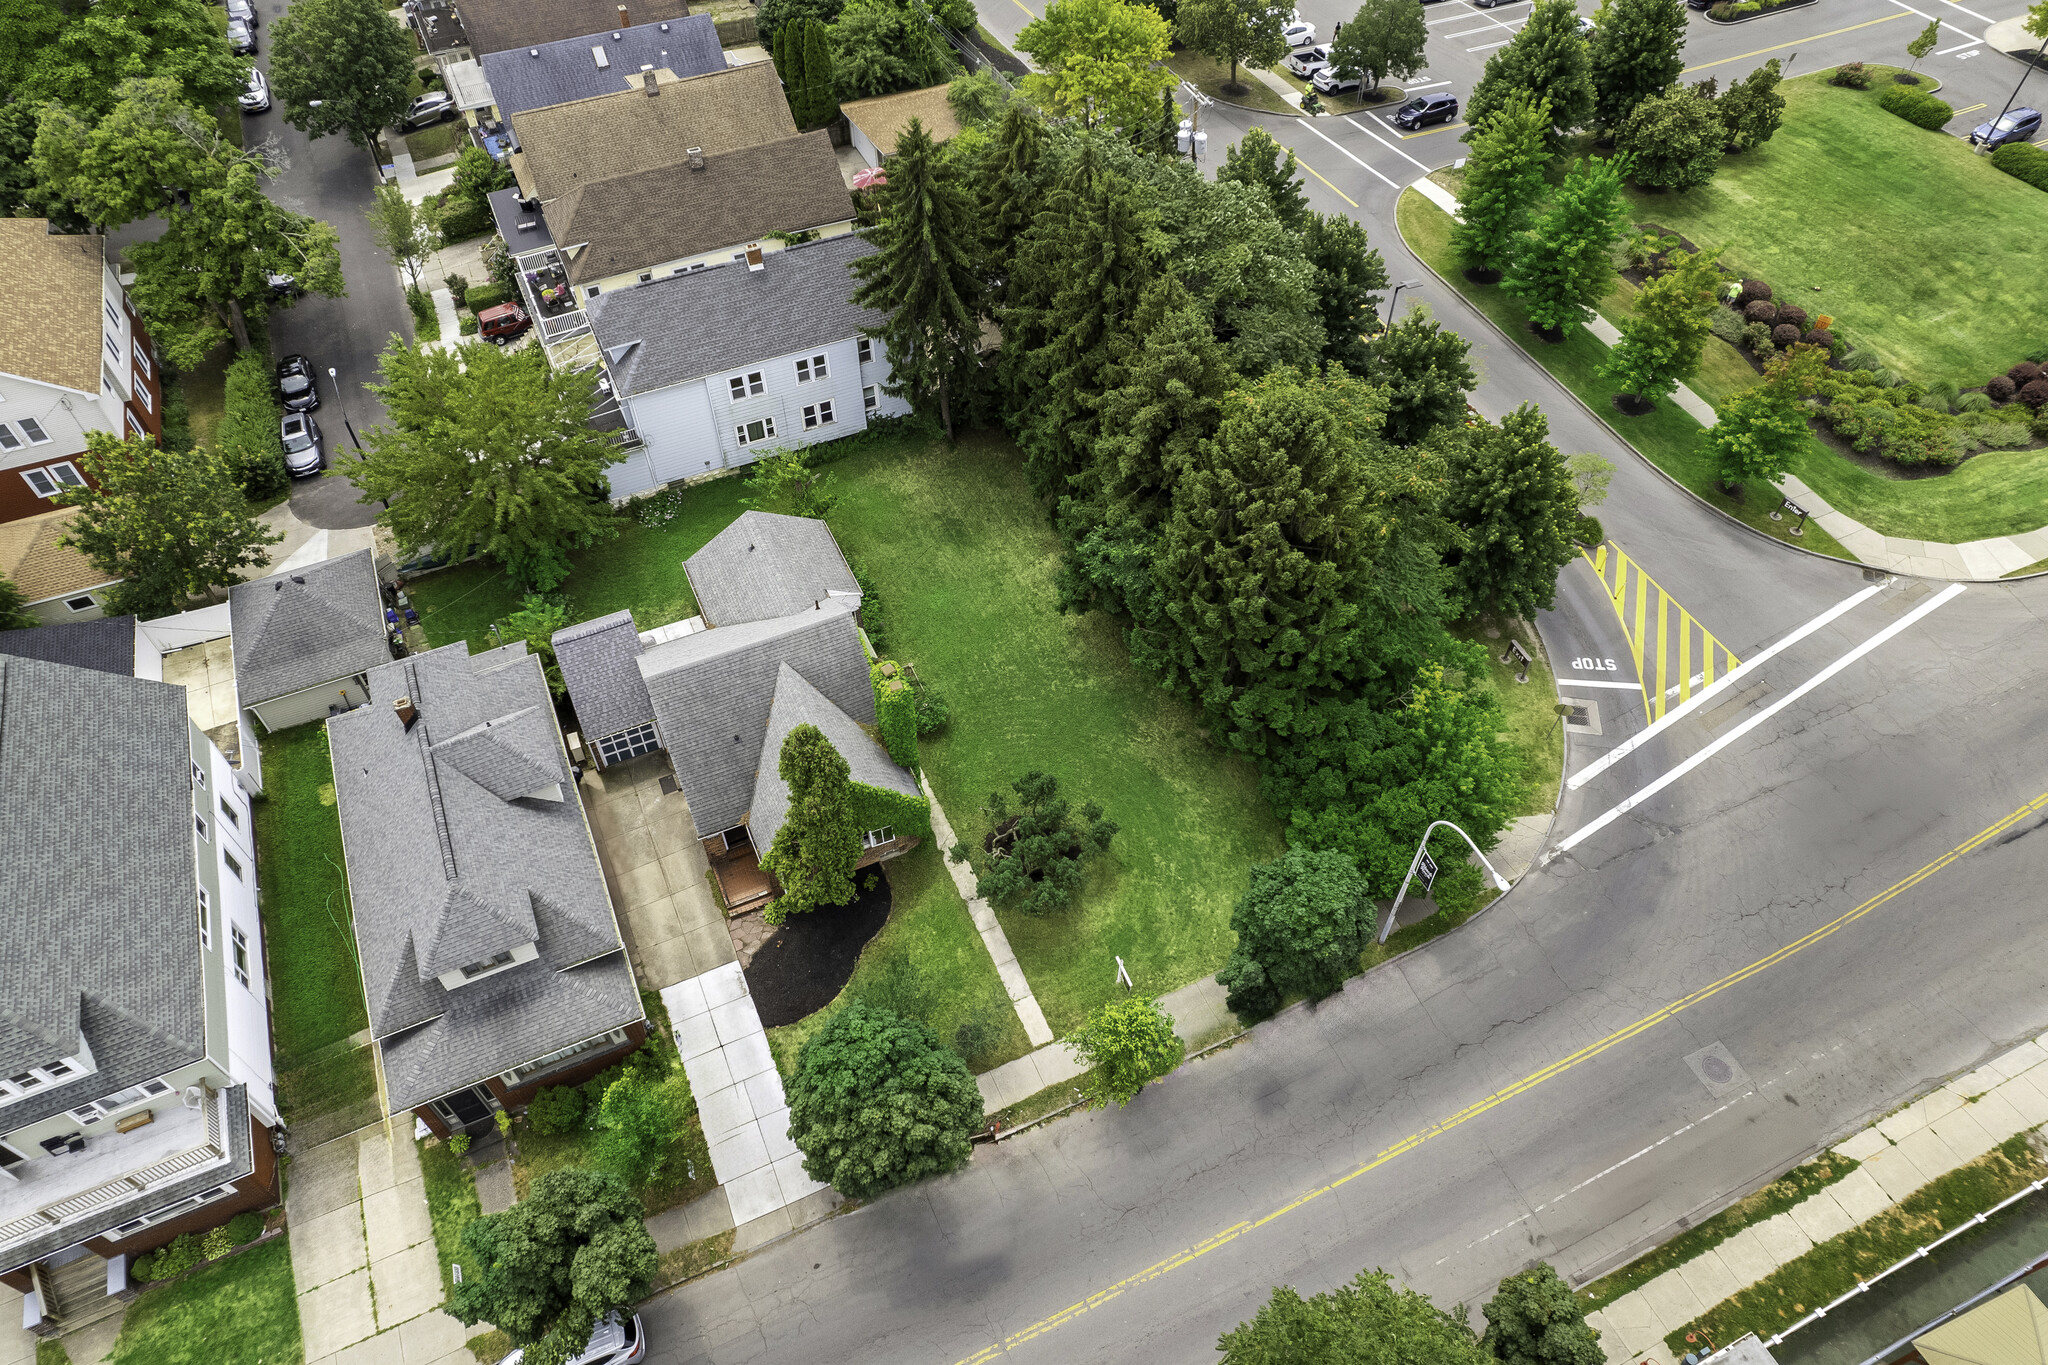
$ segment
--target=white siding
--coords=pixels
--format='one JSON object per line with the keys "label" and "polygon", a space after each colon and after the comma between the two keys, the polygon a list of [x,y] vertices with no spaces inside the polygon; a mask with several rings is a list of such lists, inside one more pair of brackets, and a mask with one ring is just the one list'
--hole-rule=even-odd
{"label": "white siding", "polygon": [[[206,795],[212,843],[196,845],[202,855],[211,852],[216,886],[212,954],[218,961],[223,988],[228,1071],[234,1079],[248,1085],[251,1108],[266,1125],[277,1122],[262,928],[257,904],[258,876],[250,802],[223,754],[195,728],[196,740],[205,746],[210,791]],[[249,980],[246,987],[234,973],[234,931],[238,928],[245,938]],[[230,855],[241,868],[239,876],[225,861]],[[231,819],[221,814],[224,801],[236,815]]]}
{"label": "white siding", "polygon": [[[621,404],[629,423],[643,438],[647,482],[642,489],[712,473],[727,463],[723,450],[716,442],[712,420],[712,410],[703,381],[693,381],[634,397]],[[626,495],[614,477],[613,496]]]}
{"label": "white siding", "polygon": [[[356,678],[352,676],[254,705],[252,709],[267,731],[275,731],[326,718],[332,705],[340,704],[344,694],[350,707],[368,705],[368,695]],[[245,743],[252,742],[253,737],[245,737]]]}
{"label": "white siding", "polygon": [[848,124],[849,135],[852,146],[857,150],[869,167],[878,167],[882,165],[882,156],[873,142],[858,124],[849,119]]}

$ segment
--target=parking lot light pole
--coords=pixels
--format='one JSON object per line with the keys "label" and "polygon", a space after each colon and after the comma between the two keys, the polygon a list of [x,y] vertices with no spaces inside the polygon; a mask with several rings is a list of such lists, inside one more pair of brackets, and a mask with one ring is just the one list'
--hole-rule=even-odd
{"label": "parking lot light pole", "polygon": [[1997,117],[1990,121],[1994,129],[1999,121],[2003,119],[2017,101],[2025,81],[2036,66],[2042,65],[2044,54],[2048,54],[2048,34],[2044,34],[2042,42],[2022,73],[2011,94]]}
{"label": "parking lot light pole", "polygon": [[1422,282],[1418,280],[1407,280],[1395,285],[1390,297],[1385,322],[1387,326],[1391,326],[1394,310],[1397,304],[1399,295],[1403,290],[1420,287]]}
{"label": "parking lot light pole", "polygon": [[1469,835],[1450,820],[1438,820],[1431,823],[1424,833],[1388,915],[1386,923],[1377,936],[1377,943],[1384,944],[1394,927],[1402,901],[1427,849],[1429,838],[1437,827],[1446,826],[1457,832],[1469,845],[1500,891],[1507,892],[1511,884],[1495,870]]}

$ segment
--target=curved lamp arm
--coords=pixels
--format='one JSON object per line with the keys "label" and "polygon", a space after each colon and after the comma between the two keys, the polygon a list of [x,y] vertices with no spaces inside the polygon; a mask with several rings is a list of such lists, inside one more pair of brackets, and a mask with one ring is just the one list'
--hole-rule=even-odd
{"label": "curved lamp arm", "polygon": [[1391,933],[1397,919],[1399,909],[1409,885],[1418,868],[1430,837],[1437,827],[1448,826],[1464,838],[1499,890],[1506,893],[1511,884],[1494,869],[1470,835],[1449,820],[1438,820],[1431,823],[1424,833],[1383,928],[1375,941],[1382,945]]}

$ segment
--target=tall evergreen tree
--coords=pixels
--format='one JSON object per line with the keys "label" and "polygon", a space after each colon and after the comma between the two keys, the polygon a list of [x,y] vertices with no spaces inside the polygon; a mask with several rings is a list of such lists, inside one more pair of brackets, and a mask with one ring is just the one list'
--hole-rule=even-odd
{"label": "tall evergreen tree", "polygon": [[1632,314],[1620,324],[1621,337],[1599,372],[1646,406],[1696,373],[1719,289],[1718,250],[1698,253],[1675,252],[1673,267],[1650,281],[1638,294]]}
{"label": "tall evergreen tree", "polygon": [[1485,282],[1496,281],[1512,262],[1517,245],[1545,191],[1546,141],[1551,124],[1548,104],[1522,91],[1512,91],[1474,141],[1459,194],[1459,221],[1452,230],[1452,245],[1466,265],[1467,276]]}
{"label": "tall evergreen tree", "polygon": [[1468,362],[1469,343],[1457,333],[1441,327],[1427,307],[1418,305],[1374,339],[1368,349],[1367,381],[1383,389],[1387,410],[1383,428],[1384,438],[1398,445],[1413,446],[1436,429],[1460,425],[1465,418],[1466,397],[1477,385],[1477,376]]}
{"label": "tall evergreen tree", "polygon": [[1534,99],[1547,101],[1552,122],[1565,132],[1586,125],[1593,116],[1595,93],[1590,74],[1587,43],[1578,30],[1578,18],[1572,0],[1537,0],[1527,23],[1510,42],[1492,55],[1464,110],[1470,127],[1463,140],[1474,141],[1515,91],[1525,91]]}
{"label": "tall evergreen tree", "polygon": [[1639,102],[1662,92],[1682,75],[1687,12],[1680,0],[1606,0],[1604,17],[1589,41],[1589,68],[1595,92],[1593,123],[1609,131],[1618,128]]}
{"label": "tall evergreen tree", "polygon": [[1364,337],[1378,327],[1379,292],[1389,285],[1389,278],[1380,254],[1369,246],[1364,227],[1348,215],[1307,213],[1301,231],[1306,252],[1316,271],[1316,306],[1326,334],[1323,358],[1361,376],[1367,373],[1370,358]]}
{"label": "tall evergreen tree", "polygon": [[980,179],[978,215],[982,231],[982,251],[990,299],[997,308],[1009,301],[1008,275],[1016,246],[1039,209],[1044,189],[1042,181],[1044,126],[1037,112],[1021,99],[1012,101],[1006,108],[992,146],[986,152]]}
{"label": "tall evergreen tree", "polygon": [[802,81],[805,94],[805,114],[799,121],[800,128],[811,129],[825,127],[839,117],[839,106],[835,93],[836,81],[828,27],[816,18],[802,21]]}
{"label": "tall evergreen tree", "polygon": [[974,257],[975,227],[972,202],[953,164],[943,159],[920,120],[914,118],[900,136],[881,197],[878,222],[860,231],[878,249],[854,263],[853,272],[861,282],[853,296],[856,303],[887,313],[887,322],[867,332],[886,346],[892,369],[886,391],[921,406],[935,399],[948,440],[952,438],[951,394],[976,362],[980,336],[980,279]]}
{"label": "tall evergreen tree", "polygon": [[1229,148],[1217,178],[1249,185],[1264,193],[1282,224],[1292,230],[1299,230],[1308,207],[1302,179],[1296,174],[1297,162],[1295,153],[1290,149],[1284,151],[1265,129],[1253,126],[1240,140]]}
{"label": "tall evergreen tree", "polygon": [[1457,594],[1467,614],[1495,601],[1508,613],[1525,618],[1554,605],[1557,572],[1574,554],[1572,535],[1579,516],[1577,486],[1561,455],[1548,440],[1547,419],[1536,405],[1526,402],[1495,425],[1483,419],[1445,443],[1451,470],[1451,486],[1443,512],[1464,534],[1456,569]]}
{"label": "tall evergreen tree", "polygon": [[1089,493],[1111,514],[1148,530],[1156,528],[1170,510],[1172,484],[1192,464],[1201,441],[1213,434],[1220,417],[1220,406],[1234,378],[1226,351],[1216,339],[1208,317],[1177,280],[1165,275],[1147,287],[1130,329],[1119,336],[1115,385],[1104,394],[1101,409],[1101,434],[1094,447]]}
{"label": "tall evergreen tree", "polygon": [[1518,245],[1502,286],[1522,300],[1534,324],[1550,332],[1567,332],[1587,320],[1612,279],[1611,250],[1628,229],[1627,204],[1621,191],[1621,175],[1613,159],[1577,161],[1533,228]]}
{"label": "tall evergreen tree", "polygon": [[779,749],[777,772],[789,792],[787,817],[760,863],[781,884],[782,894],[769,909],[770,922],[779,923],[789,914],[850,902],[855,892],[853,873],[862,848],[850,801],[849,765],[818,727],[806,723],[792,728]]}

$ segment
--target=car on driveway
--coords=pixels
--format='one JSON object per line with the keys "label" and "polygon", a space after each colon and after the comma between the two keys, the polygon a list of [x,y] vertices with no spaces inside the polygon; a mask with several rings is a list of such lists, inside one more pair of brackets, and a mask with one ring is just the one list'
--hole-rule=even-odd
{"label": "car on driveway", "polygon": [[[571,1359],[568,1365],[638,1365],[646,1357],[646,1344],[643,1323],[638,1313],[623,1321],[615,1314],[597,1325],[583,1351]],[[500,1360],[499,1365],[521,1365],[524,1355],[521,1347]]]}
{"label": "car on driveway", "polygon": [[1301,49],[1291,54],[1284,62],[1286,69],[1301,78],[1307,79],[1329,65],[1331,45],[1318,45]]}
{"label": "car on driveway", "polygon": [[248,83],[238,99],[241,110],[246,113],[261,113],[267,111],[273,106],[265,73],[260,69],[252,67]]}
{"label": "car on driveway", "polygon": [[1401,106],[1391,117],[1396,128],[1417,129],[1434,124],[1445,124],[1456,120],[1459,110],[1459,102],[1455,96],[1447,93],[1414,96]]}
{"label": "car on driveway", "polygon": [[452,96],[445,90],[428,92],[415,99],[407,109],[401,119],[401,131],[409,132],[443,122],[458,114]]}
{"label": "car on driveway", "polygon": [[294,478],[318,474],[324,465],[324,444],[320,430],[314,418],[304,413],[289,413],[282,418],[281,433],[287,469]]}
{"label": "car on driveway", "polygon": [[2042,113],[2030,107],[2018,107],[2010,110],[1998,119],[1978,125],[1969,135],[1970,144],[1995,148],[2014,142],[2027,142],[2040,132],[2042,125]]}
{"label": "car on driveway", "polygon": [[478,314],[480,338],[503,346],[526,331],[532,326],[530,316],[516,303],[509,302],[486,308]]}
{"label": "car on driveway", "polygon": [[1340,75],[1337,68],[1326,66],[1315,74],[1311,82],[1313,89],[1324,96],[1359,91],[1363,84],[1361,73]]}
{"label": "car on driveway", "polygon": [[1592,17],[1584,15],[1579,15],[1576,22],[1579,35],[1583,38],[1590,39],[1596,30],[1596,24]]}
{"label": "car on driveway", "polygon": [[307,412],[317,409],[320,404],[316,372],[304,355],[290,354],[277,364],[277,382],[282,407],[288,412]]}
{"label": "car on driveway", "polygon": [[253,30],[250,25],[240,20],[230,19],[227,32],[228,44],[232,53],[243,56],[253,55],[257,50]]}

